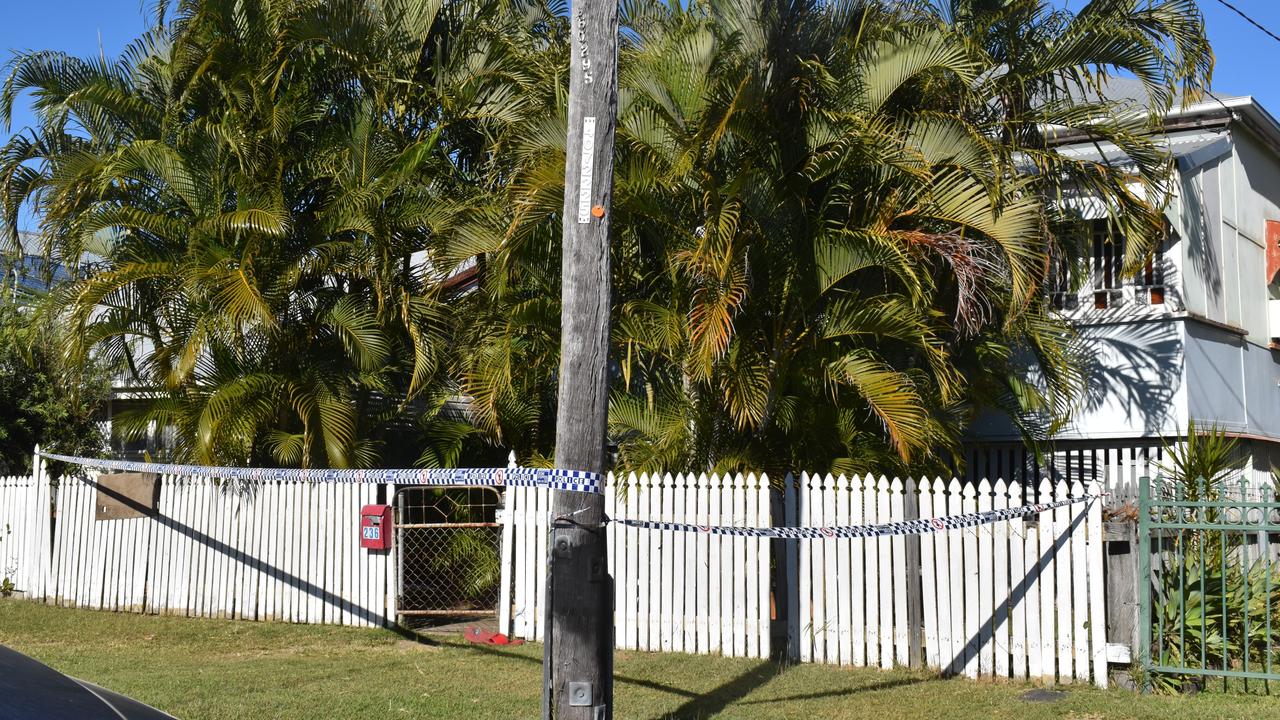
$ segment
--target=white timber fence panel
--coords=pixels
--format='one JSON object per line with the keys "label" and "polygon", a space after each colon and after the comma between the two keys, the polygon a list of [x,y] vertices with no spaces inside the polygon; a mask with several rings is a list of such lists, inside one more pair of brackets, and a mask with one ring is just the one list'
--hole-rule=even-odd
{"label": "white timber fence panel", "polygon": [[[767,657],[774,650],[773,626],[787,642],[780,650],[799,661],[888,668],[909,663],[913,643],[923,664],[939,671],[970,676],[1106,682],[1101,501],[1094,500],[1010,521],[923,534],[915,554],[901,537],[801,540],[765,539],[607,525],[610,571],[615,581],[615,643],[623,649]],[[610,477],[605,498],[608,517],[714,526],[844,526],[902,521],[905,507],[917,508],[922,519],[1018,507],[1100,491],[1076,479],[1032,484],[1002,480],[905,482],[881,476],[851,477],[810,474],[790,476],[774,488],[764,476],[632,474]],[[511,585],[499,614],[503,631],[528,640],[543,637],[549,490],[513,487],[506,489],[503,558],[509,558]]]}
{"label": "white timber fence panel", "polygon": [[[646,530],[611,523],[607,526],[610,570],[615,582],[615,642],[618,648],[768,658],[772,651],[773,603],[771,593],[772,542],[765,538],[730,537],[670,530]],[[674,475],[610,476],[606,490],[606,511],[609,516],[701,525],[769,526],[772,503],[767,476],[686,474]],[[503,516],[504,557],[512,560],[510,604],[499,608],[501,630],[526,640],[544,637],[546,543],[552,524],[548,489],[508,486]]]}
{"label": "white timber fence panel", "polygon": [[359,512],[362,505],[376,503],[379,485],[227,480],[161,475],[157,512],[142,518],[95,520],[98,472],[64,476],[53,483],[38,456],[32,476],[0,478],[0,580],[7,576],[26,597],[62,606],[189,616],[387,627],[395,623],[395,554],[367,552],[359,546]]}
{"label": "white timber fence panel", "polygon": [[[906,663],[911,639],[919,640],[924,664],[933,669],[973,677],[1038,678],[1106,684],[1101,499],[1015,520],[921,535],[918,569],[909,567],[905,544],[894,538],[799,540],[798,578],[781,577],[798,595],[799,618],[790,624],[800,632],[794,655],[805,661],[885,667]],[[873,524],[900,520],[903,489],[915,488],[921,519],[1015,507],[1100,492],[1076,480],[1025,487],[1002,480],[963,483],[956,479],[904,483],[882,477],[842,478],[803,475],[798,479],[788,478],[782,497],[797,504],[797,523],[812,526]],[[906,578],[914,571],[920,572],[919,597],[910,595]],[[908,606],[913,603],[922,615],[918,627],[909,624]]]}

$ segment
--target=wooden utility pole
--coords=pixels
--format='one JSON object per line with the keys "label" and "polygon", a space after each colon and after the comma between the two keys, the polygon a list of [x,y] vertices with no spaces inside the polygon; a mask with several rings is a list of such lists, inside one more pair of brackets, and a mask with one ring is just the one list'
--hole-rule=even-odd
{"label": "wooden utility pole", "polygon": [[[557,468],[604,473],[606,469],[606,440],[610,298],[609,233],[616,117],[618,9],[616,0],[575,0],[572,4],[572,33],[562,247],[562,331],[555,460]],[[552,502],[553,531],[549,545],[547,601],[548,622],[544,654],[544,718],[559,720],[610,720],[612,716],[612,661],[613,633],[612,580],[608,572],[604,525],[604,504],[602,495],[557,491]]]}

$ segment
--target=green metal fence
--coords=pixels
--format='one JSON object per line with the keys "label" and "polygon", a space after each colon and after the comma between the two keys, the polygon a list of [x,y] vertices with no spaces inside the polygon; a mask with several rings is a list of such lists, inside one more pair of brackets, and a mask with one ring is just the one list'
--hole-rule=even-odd
{"label": "green metal fence", "polygon": [[1209,484],[1203,479],[1190,483],[1160,477],[1141,480],[1139,507],[1141,635],[1140,659],[1148,685],[1178,690],[1198,689],[1220,677],[1223,687],[1272,693],[1272,680],[1280,681],[1280,507],[1274,487],[1251,485],[1243,480]]}

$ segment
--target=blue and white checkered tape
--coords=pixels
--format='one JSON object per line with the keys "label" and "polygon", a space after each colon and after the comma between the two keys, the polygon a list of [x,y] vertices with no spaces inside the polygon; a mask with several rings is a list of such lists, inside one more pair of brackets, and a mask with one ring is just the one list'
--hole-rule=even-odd
{"label": "blue and white checkered tape", "polygon": [[[85,466],[123,471],[261,481],[265,480],[352,483],[382,483],[419,485],[528,486],[589,493],[601,493],[601,475],[583,471],[525,468],[389,469],[305,469],[199,466],[96,459],[41,453],[44,458]],[[750,527],[714,526],[672,522],[614,518],[612,522],[642,529],[694,532],[714,535],[798,539],[866,538],[929,533],[962,529],[1035,515],[1057,508],[1097,499],[1100,495],[1085,495],[1058,501],[951,516],[855,526],[819,527]]]}
{"label": "blue and white checkered tape", "polygon": [[528,486],[589,493],[601,493],[601,476],[595,473],[567,470],[526,468],[386,469],[311,469],[199,466],[85,458],[46,453],[40,453],[43,458],[84,466],[121,471],[259,481],[290,481],[344,483],[380,483],[414,485]]}
{"label": "blue and white checkered tape", "polygon": [[1049,510],[1095,499],[1098,495],[1086,495],[1053,502],[943,517],[854,526],[818,527],[733,527],[644,520],[616,519],[611,520],[627,526],[645,529],[693,532],[714,535],[794,539],[868,538],[943,532],[968,528],[1039,514]]}

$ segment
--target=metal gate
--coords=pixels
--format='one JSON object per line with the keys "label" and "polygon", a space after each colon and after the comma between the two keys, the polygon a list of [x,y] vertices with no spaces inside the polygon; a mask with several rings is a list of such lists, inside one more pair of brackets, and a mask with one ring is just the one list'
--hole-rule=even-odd
{"label": "metal gate", "polygon": [[399,487],[394,497],[397,557],[397,605],[400,623],[412,626],[428,625],[496,614],[501,572],[501,529],[496,516],[502,498],[495,488],[467,486],[431,487]]}
{"label": "metal gate", "polygon": [[1280,506],[1275,489],[1242,481],[1209,485],[1202,479],[1190,484],[1171,479],[1159,478],[1140,482],[1139,514],[1141,611],[1140,656],[1149,684],[1182,691],[1202,689],[1210,680],[1220,678],[1224,689],[1274,692],[1272,681],[1280,681]]}

